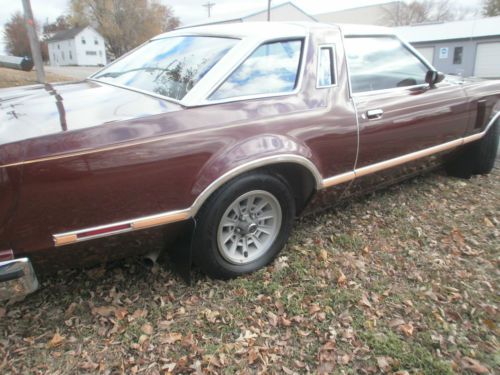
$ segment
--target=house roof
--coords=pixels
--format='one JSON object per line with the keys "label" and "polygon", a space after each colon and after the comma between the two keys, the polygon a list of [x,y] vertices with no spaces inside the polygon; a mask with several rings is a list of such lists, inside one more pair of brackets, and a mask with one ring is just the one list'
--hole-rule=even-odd
{"label": "house roof", "polygon": [[316,14],[314,16],[321,22],[328,22],[328,17],[334,16],[343,15],[347,13],[351,13],[355,14],[362,10],[371,11],[375,11],[380,9],[383,10],[387,9],[388,6],[394,6],[402,2],[399,0],[393,1],[387,0],[376,4],[354,7],[349,7],[339,10]]}
{"label": "house roof", "polygon": [[424,24],[400,27],[395,27],[394,30],[398,35],[409,42],[426,42],[448,40],[466,39],[477,38],[492,36],[500,36],[500,16],[492,17],[480,19],[440,23]]}
{"label": "house roof", "polygon": [[[201,26],[206,25],[222,23],[239,22],[243,22],[247,18],[262,14],[263,13],[267,13],[267,7],[264,9],[258,8],[252,12],[247,11],[237,14],[230,18],[222,18],[224,17],[210,19],[210,21],[196,24],[186,25],[185,27]],[[289,1],[284,3],[272,6],[271,11],[286,6],[290,6],[302,13],[312,21],[318,21],[314,17],[304,11],[292,2]]]}
{"label": "house roof", "polygon": [[47,40],[47,42],[52,42],[65,40],[72,39],[75,37],[87,27],[87,26],[83,27],[78,27],[67,30],[62,31],[55,33],[52,37]]}

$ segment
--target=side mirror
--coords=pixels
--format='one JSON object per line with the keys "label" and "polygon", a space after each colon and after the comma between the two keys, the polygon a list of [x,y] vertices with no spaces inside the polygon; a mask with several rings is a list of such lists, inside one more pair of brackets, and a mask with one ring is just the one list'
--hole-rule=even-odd
{"label": "side mirror", "polygon": [[437,71],[431,70],[429,70],[426,74],[425,78],[425,82],[430,85],[428,86],[433,86],[438,83],[444,80],[445,76],[443,73]]}

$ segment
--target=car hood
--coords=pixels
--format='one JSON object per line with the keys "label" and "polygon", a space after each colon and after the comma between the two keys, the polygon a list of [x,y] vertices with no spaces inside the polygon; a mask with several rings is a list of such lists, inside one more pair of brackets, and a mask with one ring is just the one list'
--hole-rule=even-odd
{"label": "car hood", "polygon": [[26,86],[17,88],[0,89],[0,145],[16,142],[66,131],[76,130],[112,122],[153,115],[178,110],[182,108],[181,106],[156,97],[94,81],[87,80],[82,82]]}

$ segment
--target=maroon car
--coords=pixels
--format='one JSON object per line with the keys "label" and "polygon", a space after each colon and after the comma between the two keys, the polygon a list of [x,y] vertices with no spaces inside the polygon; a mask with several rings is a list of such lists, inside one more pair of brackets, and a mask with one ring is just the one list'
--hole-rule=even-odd
{"label": "maroon car", "polygon": [[[500,82],[443,76],[410,46],[397,38],[389,29],[373,27],[346,27],[309,23],[249,23],[181,29],[157,36],[82,82],[0,89],[0,298],[10,298],[33,291],[38,286],[35,273],[42,270],[154,253],[169,241],[211,277],[227,278],[251,272],[269,263],[286,243],[296,215],[359,193],[378,188],[443,164],[456,177],[487,173],[493,168],[498,142],[500,107]],[[175,240],[188,237],[188,246],[177,246]]]}

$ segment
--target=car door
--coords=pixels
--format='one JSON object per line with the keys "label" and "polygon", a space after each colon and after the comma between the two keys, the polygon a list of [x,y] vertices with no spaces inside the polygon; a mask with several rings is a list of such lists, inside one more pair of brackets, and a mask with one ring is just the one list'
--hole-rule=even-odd
{"label": "car door", "polygon": [[359,152],[356,169],[370,166],[446,143],[462,137],[468,124],[467,100],[463,89],[456,83],[445,81],[431,86],[425,82],[426,73],[432,68],[425,63],[406,45],[394,36],[386,35],[373,36],[363,36],[345,37],[345,45],[349,69],[352,94],[357,110],[359,126]]}

